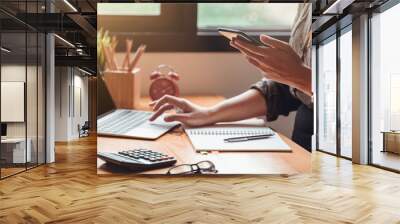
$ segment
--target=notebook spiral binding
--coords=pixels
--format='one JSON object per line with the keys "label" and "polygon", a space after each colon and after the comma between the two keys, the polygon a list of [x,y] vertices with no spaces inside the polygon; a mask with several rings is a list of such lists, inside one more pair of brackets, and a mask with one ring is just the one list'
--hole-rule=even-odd
{"label": "notebook spiral binding", "polygon": [[254,130],[239,130],[225,129],[205,130],[198,129],[196,130],[190,130],[190,134],[193,135],[239,135],[243,136],[250,135],[248,136],[257,135],[265,135],[273,133],[274,132],[270,129]]}

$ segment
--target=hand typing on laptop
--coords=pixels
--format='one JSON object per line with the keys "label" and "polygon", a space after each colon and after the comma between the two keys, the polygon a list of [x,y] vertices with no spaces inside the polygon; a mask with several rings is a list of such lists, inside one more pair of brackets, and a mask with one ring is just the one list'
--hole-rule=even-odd
{"label": "hand typing on laptop", "polygon": [[158,100],[151,103],[150,104],[155,112],[150,118],[150,122],[156,119],[161,115],[170,110],[175,110],[177,113],[170,114],[166,114],[163,119],[167,122],[177,121],[189,126],[202,126],[214,124],[220,122],[228,122],[242,120],[254,117],[265,115],[266,109],[265,101],[262,95],[257,90],[251,89],[235,97],[223,101],[211,107],[203,107],[195,104],[185,99],[167,95]]}
{"label": "hand typing on laptop", "polygon": [[149,121],[154,121],[165,112],[171,110],[176,110],[176,113],[172,114],[168,114],[163,117],[166,122],[172,122],[177,121],[189,126],[201,126],[210,124],[214,123],[212,119],[211,112],[208,108],[205,108],[195,104],[185,99],[167,95],[156,101],[151,102],[149,106],[153,106],[153,110],[155,113],[150,117]]}

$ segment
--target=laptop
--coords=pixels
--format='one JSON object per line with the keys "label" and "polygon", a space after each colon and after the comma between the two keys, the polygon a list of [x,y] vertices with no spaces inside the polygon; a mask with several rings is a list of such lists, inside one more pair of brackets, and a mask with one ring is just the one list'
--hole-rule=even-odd
{"label": "laptop", "polygon": [[97,122],[97,135],[113,136],[133,138],[148,139],[153,140],[158,138],[173,128],[180,124],[179,122],[165,122],[163,114],[154,121],[150,122],[149,119],[153,112],[135,110],[125,109],[116,109],[98,117]]}

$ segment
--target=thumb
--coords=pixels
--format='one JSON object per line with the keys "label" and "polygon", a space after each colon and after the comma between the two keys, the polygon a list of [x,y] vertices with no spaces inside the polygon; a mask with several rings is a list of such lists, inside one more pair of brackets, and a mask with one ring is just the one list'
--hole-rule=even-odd
{"label": "thumb", "polygon": [[164,121],[169,122],[177,121],[182,123],[186,123],[189,117],[187,114],[169,114],[171,115],[167,115],[164,117]]}
{"label": "thumb", "polygon": [[286,47],[287,45],[287,43],[264,34],[260,35],[260,41],[265,44],[269,46],[271,46],[275,48],[282,49]]}

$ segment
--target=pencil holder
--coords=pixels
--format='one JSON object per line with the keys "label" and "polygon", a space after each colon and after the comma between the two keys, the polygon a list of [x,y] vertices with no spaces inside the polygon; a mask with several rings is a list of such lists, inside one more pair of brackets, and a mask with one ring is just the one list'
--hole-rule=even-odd
{"label": "pencil holder", "polygon": [[112,71],[105,71],[102,77],[109,93],[115,105],[116,109],[133,109],[138,108],[140,101],[140,81],[138,75],[140,69],[137,68],[130,72],[124,70]]}

